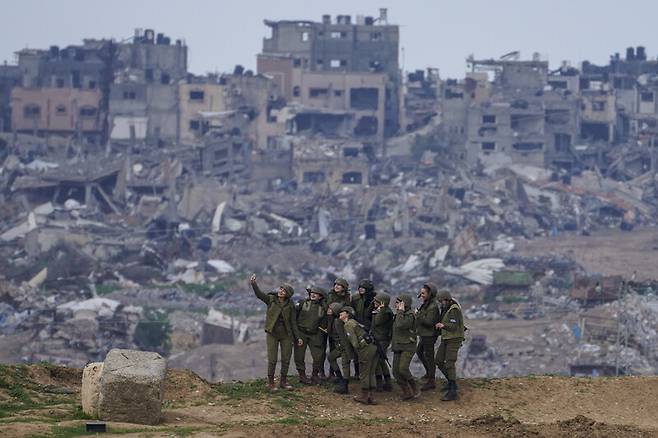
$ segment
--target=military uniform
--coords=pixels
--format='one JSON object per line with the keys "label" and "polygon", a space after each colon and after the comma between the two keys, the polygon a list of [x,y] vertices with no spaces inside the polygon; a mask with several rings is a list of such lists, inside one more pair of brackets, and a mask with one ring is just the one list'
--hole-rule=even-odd
{"label": "military uniform", "polygon": [[[302,301],[297,304],[297,323],[301,338],[303,341],[303,346],[295,345],[294,350],[294,356],[296,367],[302,383],[310,383],[319,384],[321,380],[320,377],[320,370],[323,365],[324,338],[324,334],[319,328],[326,329],[327,325],[327,308],[324,302],[326,292],[319,288],[314,287],[310,289],[310,293],[316,293],[322,296],[321,300],[314,301],[309,298]],[[305,368],[305,358],[307,347],[309,348],[313,362],[311,381],[306,377]]]}
{"label": "military uniform", "polygon": [[[367,332],[364,327],[355,320],[351,318],[344,323],[345,332],[349,342],[357,353],[359,359],[361,395],[354,398],[357,402],[368,404],[376,404],[372,397],[372,392],[375,388],[375,370],[376,364],[377,348],[370,340]],[[341,312],[346,311],[344,307]]]}
{"label": "military uniform", "polygon": [[355,310],[355,320],[367,328],[369,328],[372,320],[373,302],[375,295],[373,282],[369,280],[361,280],[358,287],[364,289],[365,293],[361,294],[360,292],[354,293],[351,298],[351,302],[350,306]]}
{"label": "military uniform", "polygon": [[254,280],[251,284],[256,296],[267,305],[265,328],[268,360],[268,383],[271,389],[274,389],[274,376],[279,348],[281,352],[280,387],[286,389],[292,388],[287,383],[287,375],[294,344],[300,337],[295,312],[294,305],[291,299],[294,293],[294,289],[288,284],[280,285],[286,291],[286,298],[282,303],[278,298],[276,293],[265,294]]}
{"label": "military uniform", "polygon": [[444,326],[440,331],[441,337],[441,342],[436,354],[436,364],[440,371],[444,374],[448,381],[446,393],[442,399],[448,402],[457,398],[456,371],[456,363],[458,356],[458,352],[464,340],[465,329],[462,311],[460,306],[450,295],[448,291],[443,291],[439,294],[439,298],[443,297],[449,300],[448,306],[441,306],[440,321]]}
{"label": "military uniform", "polygon": [[351,306],[351,299],[349,291],[349,284],[345,279],[341,278],[337,278],[334,283],[334,286],[339,285],[343,286],[344,290],[342,295],[337,294],[333,288],[326,298],[326,303],[328,306],[336,302],[340,303],[344,306]]}
{"label": "military uniform", "polygon": [[439,321],[439,306],[436,300],[437,288],[432,283],[427,283],[422,286],[429,291],[429,298],[423,302],[416,314],[416,326],[419,339],[416,351],[417,356],[423,365],[425,372],[426,384],[420,389],[427,390],[435,389],[435,376],[436,370],[434,349],[438,336],[438,330],[434,327]]}
{"label": "military uniform", "polygon": [[[348,348],[351,350],[345,332],[343,323],[339,318],[340,311],[344,306],[339,303],[333,303],[329,306],[332,310],[333,315],[328,318],[328,325],[327,334],[330,340],[330,344],[333,347],[328,354],[328,359],[331,370],[336,377],[334,383],[338,384],[334,392],[344,394],[348,393],[348,381],[350,377],[350,363],[351,357]],[[339,368],[338,361],[339,357],[341,360],[341,365]]]}
{"label": "military uniform", "polygon": [[[351,299],[349,291],[349,284],[346,279],[338,277],[334,282],[334,287],[329,293],[326,298],[326,305],[330,306],[335,303],[340,304],[341,308],[344,306],[351,306]],[[344,354],[335,357],[341,357],[349,363],[351,359],[355,354],[349,343],[343,343]],[[335,348],[334,340],[330,337],[328,337],[329,349],[330,354]],[[335,290],[335,285],[339,285],[343,287],[343,294],[338,294]],[[342,321],[336,325],[339,326],[342,332]],[[324,365],[325,358],[323,354],[322,364]],[[335,317],[338,321],[338,315],[336,312]],[[325,339],[324,349],[326,350],[326,341]],[[349,378],[349,373],[345,375]]]}
{"label": "military uniform", "polygon": [[[391,342],[394,314],[389,306],[390,298],[388,294],[379,292],[375,297],[375,302],[379,302],[385,305],[380,309],[374,310],[372,318],[371,332],[375,339],[379,344],[385,356]],[[383,390],[388,391],[393,390],[390,381],[391,377],[389,367],[386,361],[378,355],[378,359],[375,374],[377,391]]]}
{"label": "military uniform", "polygon": [[417,384],[410,371],[409,367],[416,350],[416,342],[417,340],[415,318],[412,307],[412,300],[410,295],[401,295],[398,299],[404,303],[405,307],[404,311],[400,310],[395,314],[392,331],[392,349],[394,354],[393,367],[393,374],[402,391],[402,399],[407,400],[413,398],[417,398],[420,394]]}

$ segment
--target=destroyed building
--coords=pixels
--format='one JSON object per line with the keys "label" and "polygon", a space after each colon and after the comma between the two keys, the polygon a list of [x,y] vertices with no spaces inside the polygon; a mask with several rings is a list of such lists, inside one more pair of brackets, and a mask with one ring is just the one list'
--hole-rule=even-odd
{"label": "destroyed building", "polygon": [[574,161],[570,152],[578,133],[580,104],[577,96],[549,86],[548,63],[540,60],[520,61],[516,53],[500,60],[476,60],[470,57],[468,61],[472,66],[473,71],[490,71],[495,75],[492,85],[492,92],[488,98],[470,105],[468,109],[467,160],[473,165],[479,161],[489,162],[504,161],[541,167],[551,165],[554,160],[561,160],[569,169]]}
{"label": "destroyed building", "polygon": [[[95,90],[101,96],[94,116],[104,134],[116,140],[134,139],[155,141],[160,140],[176,141],[178,137],[177,100],[176,82],[187,75],[187,48],[181,39],[172,44],[169,38],[150,29],[143,31],[138,29],[130,41],[121,41],[85,39],[82,45],[73,45],[62,48],[53,45],[49,50],[25,49],[17,53],[23,88],[36,90],[63,89],[75,94],[80,90]],[[22,107],[13,112],[36,119],[37,108],[33,105],[31,112]],[[57,125],[52,131],[48,123],[36,132],[42,134],[57,133]],[[45,115],[57,109],[40,108],[39,112]],[[17,130],[24,130],[23,125],[18,124]],[[61,110],[57,117],[64,117]]]}
{"label": "destroyed building", "polygon": [[101,92],[97,89],[57,88],[44,88],[40,89],[16,87],[11,91],[12,111],[12,129],[16,132],[37,135],[60,135],[65,136],[76,134],[80,139],[83,134],[87,138],[97,138],[101,128],[100,111]]}
{"label": "destroyed building", "polygon": [[19,66],[9,65],[5,64],[0,66],[0,132],[10,131],[11,125],[11,106],[10,101],[12,89],[20,85],[21,77]]}
{"label": "destroyed building", "polygon": [[404,110],[401,115],[401,126],[407,131],[412,131],[426,125],[433,117],[437,116],[439,108],[438,107],[440,88],[440,79],[438,69],[434,68],[428,68],[425,70],[418,70],[407,74],[404,84],[403,94],[404,100]]}
{"label": "destroyed building", "polygon": [[[324,15],[321,22],[305,21],[264,21],[271,30],[271,36],[264,39],[262,52],[258,57],[258,72],[272,76],[279,86],[287,100],[303,96],[305,83],[326,74],[336,78],[336,73],[349,75],[358,81],[359,73],[365,78],[370,74],[381,74],[385,79],[383,93],[368,86],[349,89],[342,88],[343,83],[339,79],[331,91],[327,87],[329,80],[309,97],[318,98],[330,97],[334,100],[354,102],[358,110],[363,107],[383,112],[383,120],[374,120],[371,116],[363,117],[355,122],[358,131],[372,132],[377,125],[379,136],[389,136],[397,132],[399,123],[399,97],[401,86],[398,57],[399,35],[398,26],[388,24],[386,9],[382,9],[378,18],[357,16],[353,24],[351,15],[338,15],[333,21],[331,16]],[[383,99],[383,105],[374,108],[374,102]],[[305,82],[303,78],[305,73],[312,73]],[[342,118],[329,115],[326,120]]]}
{"label": "destroyed building", "polygon": [[336,190],[342,185],[368,185],[370,165],[362,143],[357,141],[331,142],[302,137],[299,141],[293,142],[293,171],[295,179],[299,187],[312,186],[326,187],[331,190]]}

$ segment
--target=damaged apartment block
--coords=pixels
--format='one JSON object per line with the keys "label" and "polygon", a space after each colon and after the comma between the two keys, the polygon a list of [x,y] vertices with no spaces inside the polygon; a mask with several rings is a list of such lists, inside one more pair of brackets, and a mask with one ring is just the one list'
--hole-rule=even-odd
{"label": "damaged apartment block", "polygon": [[344,185],[369,185],[369,161],[362,143],[352,140],[340,141],[329,141],[321,139],[302,138],[293,144],[293,171],[295,179],[299,187],[308,186],[326,187],[333,191]]}
{"label": "damaged apartment block", "polygon": [[[542,167],[558,163],[570,169],[575,159],[572,149],[574,139],[578,137],[579,101],[576,95],[561,87],[552,88],[549,84],[548,62],[536,58],[531,61],[520,61],[516,51],[498,60],[482,60],[468,59],[474,72],[493,72],[495,77],[488,97],[475,102],[467,108],[467,159],[472,165],[479,161],[492,164],[518,163]],[[557,82],[551,75],[552,84]]]}
{"label": "damaged apartment block", "polygon": [[337,136],[373,137],[382,145],[384,136],[389,136],[397,132],[399,122],[398,97],[401,86],[398,57],[399,36],[398,26],[388,24],[386,9],[381,9],[379,18],[358,16],[354,24],[350,15],[338,15],[334,21],[329,15],[324,15],[321,22],[305,21],[264,21],[272,32],[270,37],[264,39],[262,51],[257,60],[258,72],[272,77],[282,91],[282,95],[291,107],[293,114],[287,119],[289,132],[307,131]]}

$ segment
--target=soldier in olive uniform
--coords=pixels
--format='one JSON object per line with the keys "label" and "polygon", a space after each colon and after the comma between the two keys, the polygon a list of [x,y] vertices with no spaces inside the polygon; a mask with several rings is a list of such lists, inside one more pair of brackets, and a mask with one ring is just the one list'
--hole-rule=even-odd
{"label": "soldier in olive uniform", "polygon": [[280,389],[293,389],[287,382],[287,375],[294,342],[300,347],[303,343],[297,325],[294,305],[291,299],[295,290],[288,284],[282,284],[276,292],[266,294],[259,288],[255,273],[250,277],[250,283],[257,297],[267,305],[266,320],[265,325],[268,359],[268,388],[273,391],[277,389],[274,380],[275,371],[279,349],[281,350]]}
{"label": "soldier in olive uniform", "polygon": [[419,339],[416,351],[417,355],[425,369],[425,377],[426,381],[420,390],[428,390],[435,389],[435,374],[436,372],[434,348],[438,337],[438,330],[434,327],[439,321],[439,307],[436,298],[437,290],[436,286],[430,283],[426,283],[421,288],[419,296],[423,302],[416,312],[416,326]]}
{"label": "soldier in olive uniform", "polygon": [[355,320],[367,328],[369,328],[372,320],[373,302],[375,295],[373,282],[367,278],[359,282],[357,293],[353,294],[351,298],[351,307],[353,307],[355,311]]}
{"label": "soldier in olive uniform", "polygon": [[[394,314],[389,306],[390,300],[390,296],[385,293],[381,292],[376,294],[373,303],[374,309],[372,319],[371,332],[375,339],[379,344],[384,355],[386,355],[391,342]],[[385,358],[378,357],[377,367],[375,373],[377,391],[392,391],[390,370]]]}
{"label": "soldier in olive uniform", "polygon": [[357,353],[359,359],[361,372],[360,377],[361,395],[353,397],[355,401],[365,404],[377,404],[373,398],[373,392],[376,384],[375,379],[375,371],[377,360],[377,347],[373,344],[372,339],[368,334],[364,327],[353,318],[355,314],[353,308],[346,306],[341,309],[340,315],[340,319],[344,324],[345,332],[348,340]]}
{"label": "soldier in olive uniform", "polygon": [[441,400],[448,401],[456,400],[457,396],[456,371],[456,363],[458,356],[458,351],[464,340],[464,335],[465,329],[462,311],[460,306],[451,296],[450,291],[443,290],[438,293],[438,298],[441,304],[440,315],[440,320],[435,327],[440,330],[441,338],[441,342],[436,354],[436,364],[440,371],[444,374],[448,381],[445,388],[446,392]]}
{"label": "soldier in olive uniform", "polygon": [[335,302],[339,302],[345,306],[349,306],[351,303],[349,284],[344,278],[337,278],[334,283],[333,289],[330,292],[326,300],[328,306]]}
{"label": "soldier in olive uniform", "polygon": [[[306,384],[317,384],[321,383],[320,372],[324,347],[324,334],[321,329],[326,330],[327,316],[327,310],[324,300],[326,293],[322,288],[314,287],[308,288],[309,297],[297,304],[297,323],[301,338],[304,342],[302,346],[295,346],[294,351],[294,358],[299,377],[300,382]],[[307,346],[311,353],[313,364],[311,379],[309,380],[305,372],[305,357]]]}
{"label": "soldier in olive uniform", "polygon": [[[330,351],[328,357],[330,368],[336,378],[333,382],[337,385],[333,392],[341,394],[347,394],[350,375],[350,366],[351,356],[350,352],[352,348],[346,336],[343,323],[339,318],[340,311],[344,307],[341,303],[335,302],[330,305],[327,312],[328,316],[328,326],[327,330],[330,343],[333,347]],[[338,358],[341,358],[341,366],[338,365]]]}
{"label": "soldier in olive uniform", "polygon": [[393,365],[393,374],[402,391],[401,400],[409,400],[420,396],[420,390],[410,371],[409,367],[416,350],[416,342],[417,338],[415,325],[415,316],[412,307],[412,299],[410,295],[402,294],[396,300],[396,313],[394,319],[392,333],[392,349],[394,354]]}
{"label": "soldier in olive uniform", "polygon": [[[346,279],[340,277],[335,279],[333,286],[326,299],[326,305],[329,306],[334,303],[339,303],[343,306],[349,306],[351,301],[349,284]],[[334,350],[333,340],[329,337],[329,351]],[[326,353],[324,353],[322,358],[323,370],[326,357]],[[325,339],[324,349],[326,352],[326,337]],[[338,320],[338,312],[334,315]],[[332,371],[330,366],[330,376]]]}

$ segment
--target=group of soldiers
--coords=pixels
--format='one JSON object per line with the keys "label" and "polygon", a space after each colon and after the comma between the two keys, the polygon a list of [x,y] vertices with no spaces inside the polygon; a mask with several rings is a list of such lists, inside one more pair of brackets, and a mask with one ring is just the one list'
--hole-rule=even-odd
{"label": "group of soldiers", "polygon": [[[384,292],[375,293],[373,281],[367,279],[359,281],[357,293],[351,294],[348,282],[343,278],[337,278],[330,293],[320,287],[310,286],[306,288],[308,296],[295,304],[292,299],[294,288],[288,284],[283,284],[275,291],[267,293],[260,290],[255,273],[249,281],[257,297],[265,303],[267,308],[265,325],[268,363],[267,376],[269,390],[292,389],[287,380],[291,356],[293,356],[300,382],[306,384],[319,384],[331,377],[336,385],[335,392],[347,395],[352,363],[355,377],[360,381],[361,393],[353,398],[359,403],[376,404],[372,393],[392,390],[391,373],[401,391],[401,400],[411,400],[419,397],[422,392],[436,389],[436,367],[446,378],[447,382],[442,389],[444,393],[442,400],[451,401],[457,399],[456,364],[459,349],[463,343],[465,328],[461,309],[448,290],[439,290],[431,283],[424,283],[418,294],[422,305],[414,310],[411,295],[402,294],[396,298],[393,310],[390,306],[391,297]],[[425,370],[422,386],[410,372],[410,363],[416,354]],[[305,355],[308,347],[312,358],[312,371],[310,377],[306,374]],[[280,378],[278,388],[275,382],[275,372],[280,350]],[[387,355],[389,346],[393,353],[393,362],[391,367]],[[329,376],[325,374],[325,361],[329,362]],[[435,345],[440,335],[441,341],[435,353]]]}

